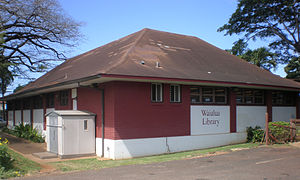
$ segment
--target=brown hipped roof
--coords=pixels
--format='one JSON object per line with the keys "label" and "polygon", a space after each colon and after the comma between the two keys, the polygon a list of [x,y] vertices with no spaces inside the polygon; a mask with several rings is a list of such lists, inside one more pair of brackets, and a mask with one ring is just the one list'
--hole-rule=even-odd
{"label": "brown hipped roof", "polygon": [[214,82],[239,83],[253,85],[264,85],[268,86],[292,88],[300,89],[299,83],[289,80],[280,77],[258,67],[250,64],[243,60],[224,51],[196,37],[188,36],[148,29],[144,29],[115,41],[75,57],[66,61],[35,81],[29,84],[20,91],[17,94],[48,87],[85,78],[93,77],[99,75],[122,75],[138,77],[167,78],[171,78],[189,80],[198,80]]}

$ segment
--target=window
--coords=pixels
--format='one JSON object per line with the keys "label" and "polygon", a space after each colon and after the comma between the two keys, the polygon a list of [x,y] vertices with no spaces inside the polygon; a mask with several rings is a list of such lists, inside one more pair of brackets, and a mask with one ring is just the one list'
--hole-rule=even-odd
{"label": "window", "polygon": [[84,120],[84,130],[87,131],[88,129],[88,120]]}
{"label": "window", "polygon": [[35,97],[34,98],[34,109],[42,109],[43,107],[43,98],[41,96],[37,96]]}
{"label": "window", "polygon": [[162,84],[156,83],[152,83],[151,86],[151,98],[152,102],[162,102],[163,100],[162,95],[163,97],[162,88]]}
{"label": "window", "polygon": [[23,109],[30,109],[31,107],[31,100],[32,99],[28,98],[24,100],[23,101]]}
{"label": "window", "polygon": [[69,97],[69,91],[67,90],[63,91],[61,91],[60,94],[60,105],[63,106],[67,106],[68,105]]}
{"label": "window", "polygon": [[264,104],[264,91],[262,90],[244,89],[238,89],[236,92],[236,103],[239,104]]}
{"label": "window", "polygon": [[275,105],[295,105],[295,94],[294,94],[291,92],[286,92],[278,91],[274,91],[276,92],[272,92],[272,104]]}
{"label": "window", "polygon": [[198,104],[196,103],[211,104],[226,104],[227,102],[227,95],[226,88],[216,87],[191,87],[190,90],[191,103]]}
{"label": "window", "polygon": [[49,93],[46,97],[46,104],[47,108],[53,108],[54,106],[54,95],[52,92],[50,95]]}
{"label": "window", "polygon": [[12,101],[7,101],[7,110],[13,110],[14,108],[14,102]]}
{"label": "window", "polygon": [[170,102],[181,102],[181,92],[180,85],[170,85]]}

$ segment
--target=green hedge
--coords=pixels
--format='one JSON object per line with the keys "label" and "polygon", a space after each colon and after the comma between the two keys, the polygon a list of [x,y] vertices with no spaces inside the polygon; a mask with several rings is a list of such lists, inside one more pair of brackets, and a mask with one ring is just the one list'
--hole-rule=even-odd
{"label": "green hedge", "polygon": [[262,127],[257,126],[255,128],[249,127],[247,127],[247,142],[253,142],[253,143],[257,142],[261,142],[261,141],[263,137],[264,131],[264,130],[260,128]]}
{"label": "green hedge", "polygon": [[290,123],[289,122],[279,121],[277,122],[269,122],[269,130],[274,137],[278,140],[282,142],[288,141],[287,140],[290,136],[290,129],[282,127],[275,126],[274,124],[286,126],[290,126]]}
{"label": "green hedge", "polygon": [[34,142],[41,143],[45,142],[44,138],[43,137],[38,131],[38,130],[34,128],[34,129],[28,124],[25,125],[21,124],[19,126],[15,126],[14,130],[11,130],[7,128],[4,128],[2,131],[6,132],[15,136],[23,138]]}

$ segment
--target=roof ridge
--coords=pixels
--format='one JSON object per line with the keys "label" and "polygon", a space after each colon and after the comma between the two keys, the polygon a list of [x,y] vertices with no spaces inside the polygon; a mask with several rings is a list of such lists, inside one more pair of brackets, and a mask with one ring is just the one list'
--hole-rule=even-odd
{"label": "roof ridge", "polygon": [[119,61],[115,64],[111,66],[111,67],[106,70],[106,73],[110,71],[118,66],[122,64],[126,61],[126,58],[128,55],[140,40],[144,35],[148,29],[146,28],[145,28],[141,30],[141,34],[139,35],[131,46],[121,58],[120,61]]}

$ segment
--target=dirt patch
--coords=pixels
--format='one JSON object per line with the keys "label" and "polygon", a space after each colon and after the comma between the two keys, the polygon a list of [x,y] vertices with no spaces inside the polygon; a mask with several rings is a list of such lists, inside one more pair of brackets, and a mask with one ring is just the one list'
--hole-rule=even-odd
{"label": "dirt patch", "polygon": [[190,157],[184,159],[195,159],[205,157],[215,156],[218,155],[227,154],[230,152],[228,151],[219,151],[215,152],[211,152],[206,154]]}

